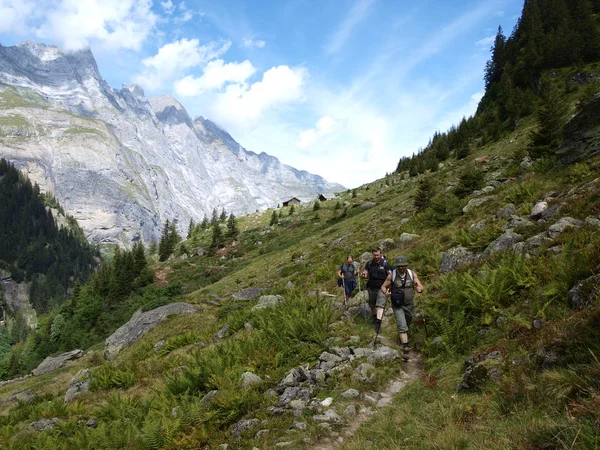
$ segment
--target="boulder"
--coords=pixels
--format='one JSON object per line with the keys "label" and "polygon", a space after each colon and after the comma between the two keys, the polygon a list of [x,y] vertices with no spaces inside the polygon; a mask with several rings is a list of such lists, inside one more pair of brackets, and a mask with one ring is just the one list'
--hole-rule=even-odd
{"label": "boulder", "polygon": [[578,228],[582,226],[584,222],[568,217],[563,217],[550,227],[548,231],[548,235],[553,239],[555,239],[561,234],[565,231],[570,228]]}
{"label": "boulder", "polygon": [[394,240],[390,238],[385,238],[387,239],[380,240],[379,243],[379,247],[384,251],[391,249],[395,244]]}
{"label": "boulder", "polygon": [[519,167],[520,167],[521,170],[526,170],[532,167],[533,163],[532,159],[528,156],[525,156],[520,163]]}
{"label": "boulder", "polygon": [[376,203],[374,202],[369,201],[362,203],[360,206],[361,209],[365,210],[370,209],[376,206]]}
{"label": "boulder", "polygon": [[286,289],[294,289],[295,286],[293,282],[291,280],[286,283]]}
{"label": "boulder", "polygon": [[533,218],[539,218],[545,210],[547,210],[549,206],[547,202],[545,201],[541,201],[537,203],[536,204],[531,211],[530,216]]}
{"label": "boulder", "polygon": [[517,210],[514,204],[510,203],[509,203],[502,208],[496,212],[496,219],[499,219],[512,216],[512,215],[516,214]]}
{"label": "boulder", "polygon": [[78,349],[68,352],[64,353],[55,357],[48,357],[38,365],[38,367],[32,371],[32,375],[39,376],[61,368],[69,362],[78,359],[82,357],[84,353],[83,350]]}
{"label": "boulder", "polygon": [[24,403],[33,403],[37,398],[37,393],[31,389],[25,389],[27,390],[20,391],[9,396],[7,400],[15,400]]}
{"label": "boulder", "polygon": [[368,359],[372,362],[390,362],[400,358],[399,352],[396,350],[386,346],[382,346],[377,348],[374,352]]}
{"label": "boulder", "polygon": [[459,245],[448,250],[442,254],[442,260],[440,266],[440,273],[444,274],[449,273],[455,270],[459,267],[477,261],[478,257],[463,247]]}
{"label": "boulder", "polygon": [[243,390],[245,390],[251,387],[251,386],[262,382],[262,379],[258,376],[251,372],[247,371],[241,375],[240,380],[241,385]]}
{"label": "boulder", "polygon": [[217,332],[213,338],[215,340],[221,340],[225,338],[229,333],[230,328],[229,325],[230,324],[224,324]]}
{"label": "boulder", "polygon": [[541,233],[530,238],[523,242],[519,242],[513,245],[513,250],[518,253],[525,254],[530,254],[536,256],[540,256],[542,246],[552,241],[545,233]]}
{"label": "boulder", "polygon": [[298,399],[307,402],[309,401],[313,391],[313,387],[289,387],[284,390],[277,403],[280,406],[286,406],[292,401]]}
{"label": "boulder", "polygon": [[569,290],[568,297],[568,304],[571,309],[580,309],[590,304],[593,300],[598,298],[600,293],[600,275],[596,275],[579,282]]}
{"label": "boulder", "polygon": [[65,395],[64,400],[65,403],[69,403],[77,396],[82,393],[89,392],[90,373],[90,369],[82,369],[69,381],[69,387]]}
{"label": "boulder", "polygon": [[26,433],[37,432],[42,432],[51,430],[60,422],[60,418],[54,418],[50,419],[44,418],[34,422],[33,422],[27,427],[25,431]]}
{"label": "boulder", "polygon": [[348,312],[353,315],[359,317],[367,318],[367,319],[372,317],[372,314],[368,304],[364,303],[358,306],[348,308]]}
{"label": "boulder", "polygon": [[557,215],[560,211],[561,209],[567,205],[567,203],[563,202],[561,203],[556,203],[550,206],[545,210],[544,210],[539,218],[539,221],[545,222]]}
{"label": "boulder", "polygon": [[160,307],[150,311],[144,312],[140,310],[136,311],[128,322],[115,331],[111,336],[106,339],[105,343],[104,358],[110,360],[115,358],[122,348],[140,339],[145,333],[167,320],[169,316],[181,314],[189,314],[201,311],[200,309],[186,303],[172,303]]}
{"label": "boulder", "polygon": [[599,219],[596,217],[592,216],[588,216],[585,220],[585,224],[590,226],[593,227],[600,228],[600,219]]}
{"label": "boulder", "polygon": [[217,395],[219,391],[217,390],[212,390],[203,396],[200,401],[203,404],[207,404]]}
{"label": "boulder", "polygon": [[334,354],[326,352],[323,352],[319,358],[320,361],[319,368],[325,370],[331,370],[342,362],[342,358]]}
{"label": "boulder", "polygon": [[355,348],[354,347],[353,352],[356,358],[369,358],[374,352],[374,350],[370,348]]}
{"label": "boulder", "polygon": [[496,197],[494,196],[484,196],[486,197],[472,198],[465,206],[462,211],[466,214],[475,209],[481,206],[492,199]]}
{"label": "boulder", "polygon": [[259,297],[262,293],[266,291],[266,288],[253,287],[251,288],[247,288],[240,291],[232,295],[232,300],[237,301],[247,300],[251,300]]}
{"label": "boulder", "polygon": [[254,418],[254,419],[241,420],[236,423],[232,430],[232,435],[236,440],[241,437],[241,433],[254,427],[260,422],[259,419]]}
{"label": "boulder", "polygon": [[267,308],[271,308],[277,306],[281,302],[285,301],[285,298],[279,295],[262,295],[259,299],[257,304],[251,308],[253,311]]}
{"label": "boulder", "polygon": [[517,215],[511,215],[510,218],[504,226],[502,230],[516,230],[518,231],[523,230],[534,225],[534,223],[527,219],[521,217]]}
{"label": "boulder", "polygon": [[472,224],[469,228],[469,231],[472,232],[479,232],[483,230],[485,228],[486,222],[485,220],[482,220]]}
{"label": "boulder", "polygon": [[559,164],[567,165],[580,161],[587,161],[594,155],[600,152],[600,94],[597,94],[566,124],[563,130],[563,134],[564,138],[561,146],[556,153],[556,159]]}
{"label": "boulder", "polygon": [[353,417],[357,415],[356,406],[353,404],[349,404],[344,411],[344,415],[348,416],[349,417]]}
{"label": "boulder", "polygon": [[399,239],[400,243],[405,244],[419,237],[419,235],[418,234],[414,234],[408,233],[404,232],[406,233],[402,233]]}
{"label": "boulder", "polygon": [[506,230],[505,233],[498,238],[487,246],[483,253],[483,257],[486,258],[492,255],[492,254],[504,252],[510,249],[517,243],[522,241],[524,239],[521,235],[516,233],[511,230]]}
{"label": "boulder", "polygon": [[339,416],[335,410],[330,409],[326,411],[322,414],[313,416],[314,421],[330,423],[342,423],[343,419]]}
{"label": "boulder", "polygon": [[355,398],[360,396],[360,392],[358,390],[354,389],[349,389],[347,390],[341,394],[342,397],[347,398]]}
{"label": "boulder", "polygon": [[370,261],[373,257],[371,252],[365,252],[360,255],[359,260],[361,264],[362,265],[366,264],[369,260]]}

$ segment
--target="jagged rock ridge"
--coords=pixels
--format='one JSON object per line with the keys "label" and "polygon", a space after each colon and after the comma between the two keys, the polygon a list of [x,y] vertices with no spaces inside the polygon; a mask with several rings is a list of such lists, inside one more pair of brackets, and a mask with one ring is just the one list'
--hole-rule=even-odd
{"label": "jagged rock ridge", "polygon": [[168,95],[147,99],[139,85],[124,86],[119,90],[113,89],[103,80],[90,49],[66,53],[55,47],[29,41],[13,47],[0,47],[0,154],[22,169],[44,190],[52,191],[68,212],[76,218],[92,242],[120,242],[126,245],[138,239],[156,239],[165,219],[178,219],[182,231],[191,217],[197,222],[216,207],[239,214],[273,206],[291,197],[312,197],[321,192],[334,192],[344,189],[340,185],[329,183],[320,176],[297,170],[264,153],[258,154],[244,149],[225,131],[209,120],[199,117],[193,120],[178,101]]}

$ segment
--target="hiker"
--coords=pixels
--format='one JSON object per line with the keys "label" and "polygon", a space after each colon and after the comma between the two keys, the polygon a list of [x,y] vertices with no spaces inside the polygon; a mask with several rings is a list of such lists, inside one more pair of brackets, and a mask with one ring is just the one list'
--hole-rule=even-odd
{"label": "hiker", "polygon": [[391,295],[392,308],[395,316],[400,341],[402,346],[404,357],[406,358],[410,351],[408,343],[408,331],[414,314],[413,303],[415,292],[419,293],[423,293],[423,286],[415,272],[407,268],[407,258],[404,256],[398,256],[395,261],[395,267],[387,277],[381,288],[381,292],[386,296]]}
{"label": "hiker", "polygon": [[338,272],[338,285],[341,286],[343,285],[345,290],[345,297],[346,303],[350,298],[352,293],[356,287],[357,283],[354,275],[356,268],[353,263],[353,259],[352,255],[348,255],[346,262],[339,267]]}
{"label": "hiker", "polygon": [[365,269],[362,273],[362,278],[368,278],[367,285],[369,305],[373,316],[373,323],[378,331],[380,328],[384,309],[387,299],[384,292],[381,288],[392,269],[389,266],[381,257],[381,248],[374,248],[372,251],[373,260],[366,262]]}

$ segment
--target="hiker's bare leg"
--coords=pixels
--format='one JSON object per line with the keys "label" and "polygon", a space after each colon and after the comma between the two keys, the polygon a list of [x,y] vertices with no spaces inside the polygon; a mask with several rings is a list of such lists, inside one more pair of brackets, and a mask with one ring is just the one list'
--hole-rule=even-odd
{"label": "hiker's bare leg", "polygon": [[402,344],[407,344],[408,342],[408,334],[406,333],[399,333],[399,337]]}
{"label": "hiker's bare leg", "polygon": [[384,312],[383,308],[379,307],[378,307],[374,309],[376,309],[376,316],[378,320],[381,320],[383,316],[383,312]]}

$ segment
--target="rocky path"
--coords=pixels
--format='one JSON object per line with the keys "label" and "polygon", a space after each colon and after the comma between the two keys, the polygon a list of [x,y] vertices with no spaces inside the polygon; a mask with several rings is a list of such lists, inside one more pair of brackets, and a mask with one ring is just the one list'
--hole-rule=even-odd
{"label": "rocky path", "polygon": [[423,369],[423,359],[421,355],[417,353],[412,353],[410,359],[404,364],[397,377],[389,381],[388,385],[381,391],[369,392],[370,397],[379,399],[376,404],[376,409],[369,407],[361,407],[356,416],[348,419],[347,424],[340,432],[340,436],[334,439],[330,438],[322,438],[310,448],[314,450],[333,450],[342,448],[347,440],[352,437],[361,425],[376,413],[378,409],[384,408],[392,404],[393,396],[402,390],[409,381],[416,380],[421,376]]}

